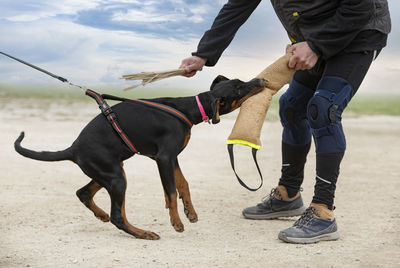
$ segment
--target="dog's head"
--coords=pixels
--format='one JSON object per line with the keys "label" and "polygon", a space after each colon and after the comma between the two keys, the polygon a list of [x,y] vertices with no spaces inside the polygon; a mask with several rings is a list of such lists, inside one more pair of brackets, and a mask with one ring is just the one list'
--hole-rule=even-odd
{"label": "dog's head", "polygon": [[214,80],[210,88],[212,97],[214,98],[212,106],[213,112],[212,123],[215,124],[220,121],[219,116],[225,114],[229,113],[240,107],[241,104],[250,97],[258,93],[263,90],[266,85],[266,81],[263,79],[254,79],[248,82],[244,82],[238,79],[229,80],[229,79],[219,74]]}

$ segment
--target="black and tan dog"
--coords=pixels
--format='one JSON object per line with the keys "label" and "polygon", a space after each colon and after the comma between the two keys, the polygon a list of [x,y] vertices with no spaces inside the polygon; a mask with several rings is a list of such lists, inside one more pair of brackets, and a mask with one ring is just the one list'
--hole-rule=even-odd
{"label": "black and tan dog", "polygon": [[[69,148],[56,152],[37,152],[22,147],[21,142],[25,136],[23,132],[15,142],[15,148],[17,152],[26,157],[43,161],[53,161],[70,160],[77,164],[88,177],[92,178],[91,182],[76,192],[81,202],[92,211],[96,217],[105,222],[110,221],[118,228],[138,238],[147,239],[159,239],[158,235],[152,232],[139,229],[131,225],[128,221],[125,214],[125,194],[127,182],[122,162],[134,155],[123,142],[108,122],[105,116],[100,114],[87,125]],[[180,169],[177,158],[178,154],[185,148],[190,138],[190,128],[171,114],[154,108],[131,101],[124,101],[113,106],[112,109],[116,115],[122,128],[133,142],[142,155],[146,155],[154,159],[157,163],[165,195],[166,205],[169,210],[171,223],[176,231],[182,232],[184,228],[177,211],[177,189],[184,206],[184,211],[190,222],[197,222],[197,215],[192,204],[188,184]],[[229,80],[221,75],[214,80],[210,91],[201,93],[198,96],[206,114],[214,124],[219,122],[219,115],[226,114],[236,109],[249,97],[261,91],[265,85],[265,81],[261,79],[255,79],[248,82],[243,82],[239,80]],[[158,98],[147,101],[163,104],[182,112],[193,125],[204,121],[194,97],[180,97],[178,98]],[[111,217],[94,203],[93,197],[103,186],[111,197]]]}

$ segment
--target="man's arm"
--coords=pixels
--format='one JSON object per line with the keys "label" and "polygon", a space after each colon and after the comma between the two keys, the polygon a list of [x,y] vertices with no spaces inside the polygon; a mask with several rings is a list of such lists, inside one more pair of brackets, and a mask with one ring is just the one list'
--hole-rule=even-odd
{"label": "man's arm", "polygon": [[231,42],[240,26],[245,22],[259,4],[261,0],[229,0],[220,11],[209,30],[205,32],[198,45],[197,51],[191,54],[208,60],[204,64],[207,66],[214,66],[217,62],[223,52]]}

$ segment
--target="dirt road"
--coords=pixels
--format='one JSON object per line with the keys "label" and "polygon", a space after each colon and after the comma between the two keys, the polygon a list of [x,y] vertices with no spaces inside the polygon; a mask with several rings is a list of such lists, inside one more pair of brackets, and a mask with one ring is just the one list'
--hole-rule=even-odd
{"label": "dirt road", "polygon": [[[27,135],[22,145],[37,150],[60,150],[70,145],[84,126],[98,111],[94,103],[75,103],[8,99],[2,101],[0,132],[0,211],[2,216],[0,220],[0,267],[285,267],[400,267],[400,117],[344,117],[343,122],[347,136],[348,148],[342,166],[336,194],[336,216],[341,236],[341,240],[308,245],[294,245],[281,242],[276,238],[279,231],[293,224],[296,218],[268,221],[245,220],[241,215],[242,208],[258,203],[276,185],[280,170],[280,139],[281,127],[278,121],[267,121],[264,125],[262,135],[263,147],[257,155],[265,178],[263,189],[252,194],[239,185],[230,168],[225,142],[234,123],[235,114],[223,117],[219,125],[200,124],[193,128],[191,141],[180,157],[181,168],[190,184],[193,202],[199,216],[199,222],[191,224],[186,220],[180,203],[180,214],[186,230],[182,233],[175,232],[169,222],[168,212],[164,207],[164,197],[156,165],[152,160],[137,155],[125,162],[128,184],[126,207],[127,216],[133,225],[158,233],[162,239],[158,241],[137,240],[115,228],[112,224],[99,221],[77,199],[75,191],[90,181],[77,166],[68,161],[53,163],[35,161],[18,155],[13,148],[13,142],[23,129]],[[249,149],[238,149],[236,158],[239,172],[249,185],[256,186],[258,182]],[[307,204],[312,198],[314,179],[315,157],[312,148],[307,164],[303,195],[304,200]],[[108,195],[102,189],[95,198],[99,206],[108,211],[110,206]]]}

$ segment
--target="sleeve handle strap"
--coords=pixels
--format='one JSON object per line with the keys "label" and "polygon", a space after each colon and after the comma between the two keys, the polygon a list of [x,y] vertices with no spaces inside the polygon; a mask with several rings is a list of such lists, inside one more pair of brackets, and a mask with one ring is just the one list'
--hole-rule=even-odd
{"label": "sleeve handle strap", "polygon": [[[227,140],[227,147],[230,159],[230,161],[232,168],[239,183],[245,188],[250,191],[256,191],[262,187],[263,183],[263,179],[261,171],[258,164],[256,156],[257,152],[261,147],[262,146],[258,145],[245,141],[241,140]],[[236,145],[234,144],[238,144],[245,145],[251,147],[252,147],[252,151],[253,159],[255,164],[261,180],[260,185],[256,188],[251,188],[246,185],[238,175],[235,169],[234,160],[233,145]]]}

